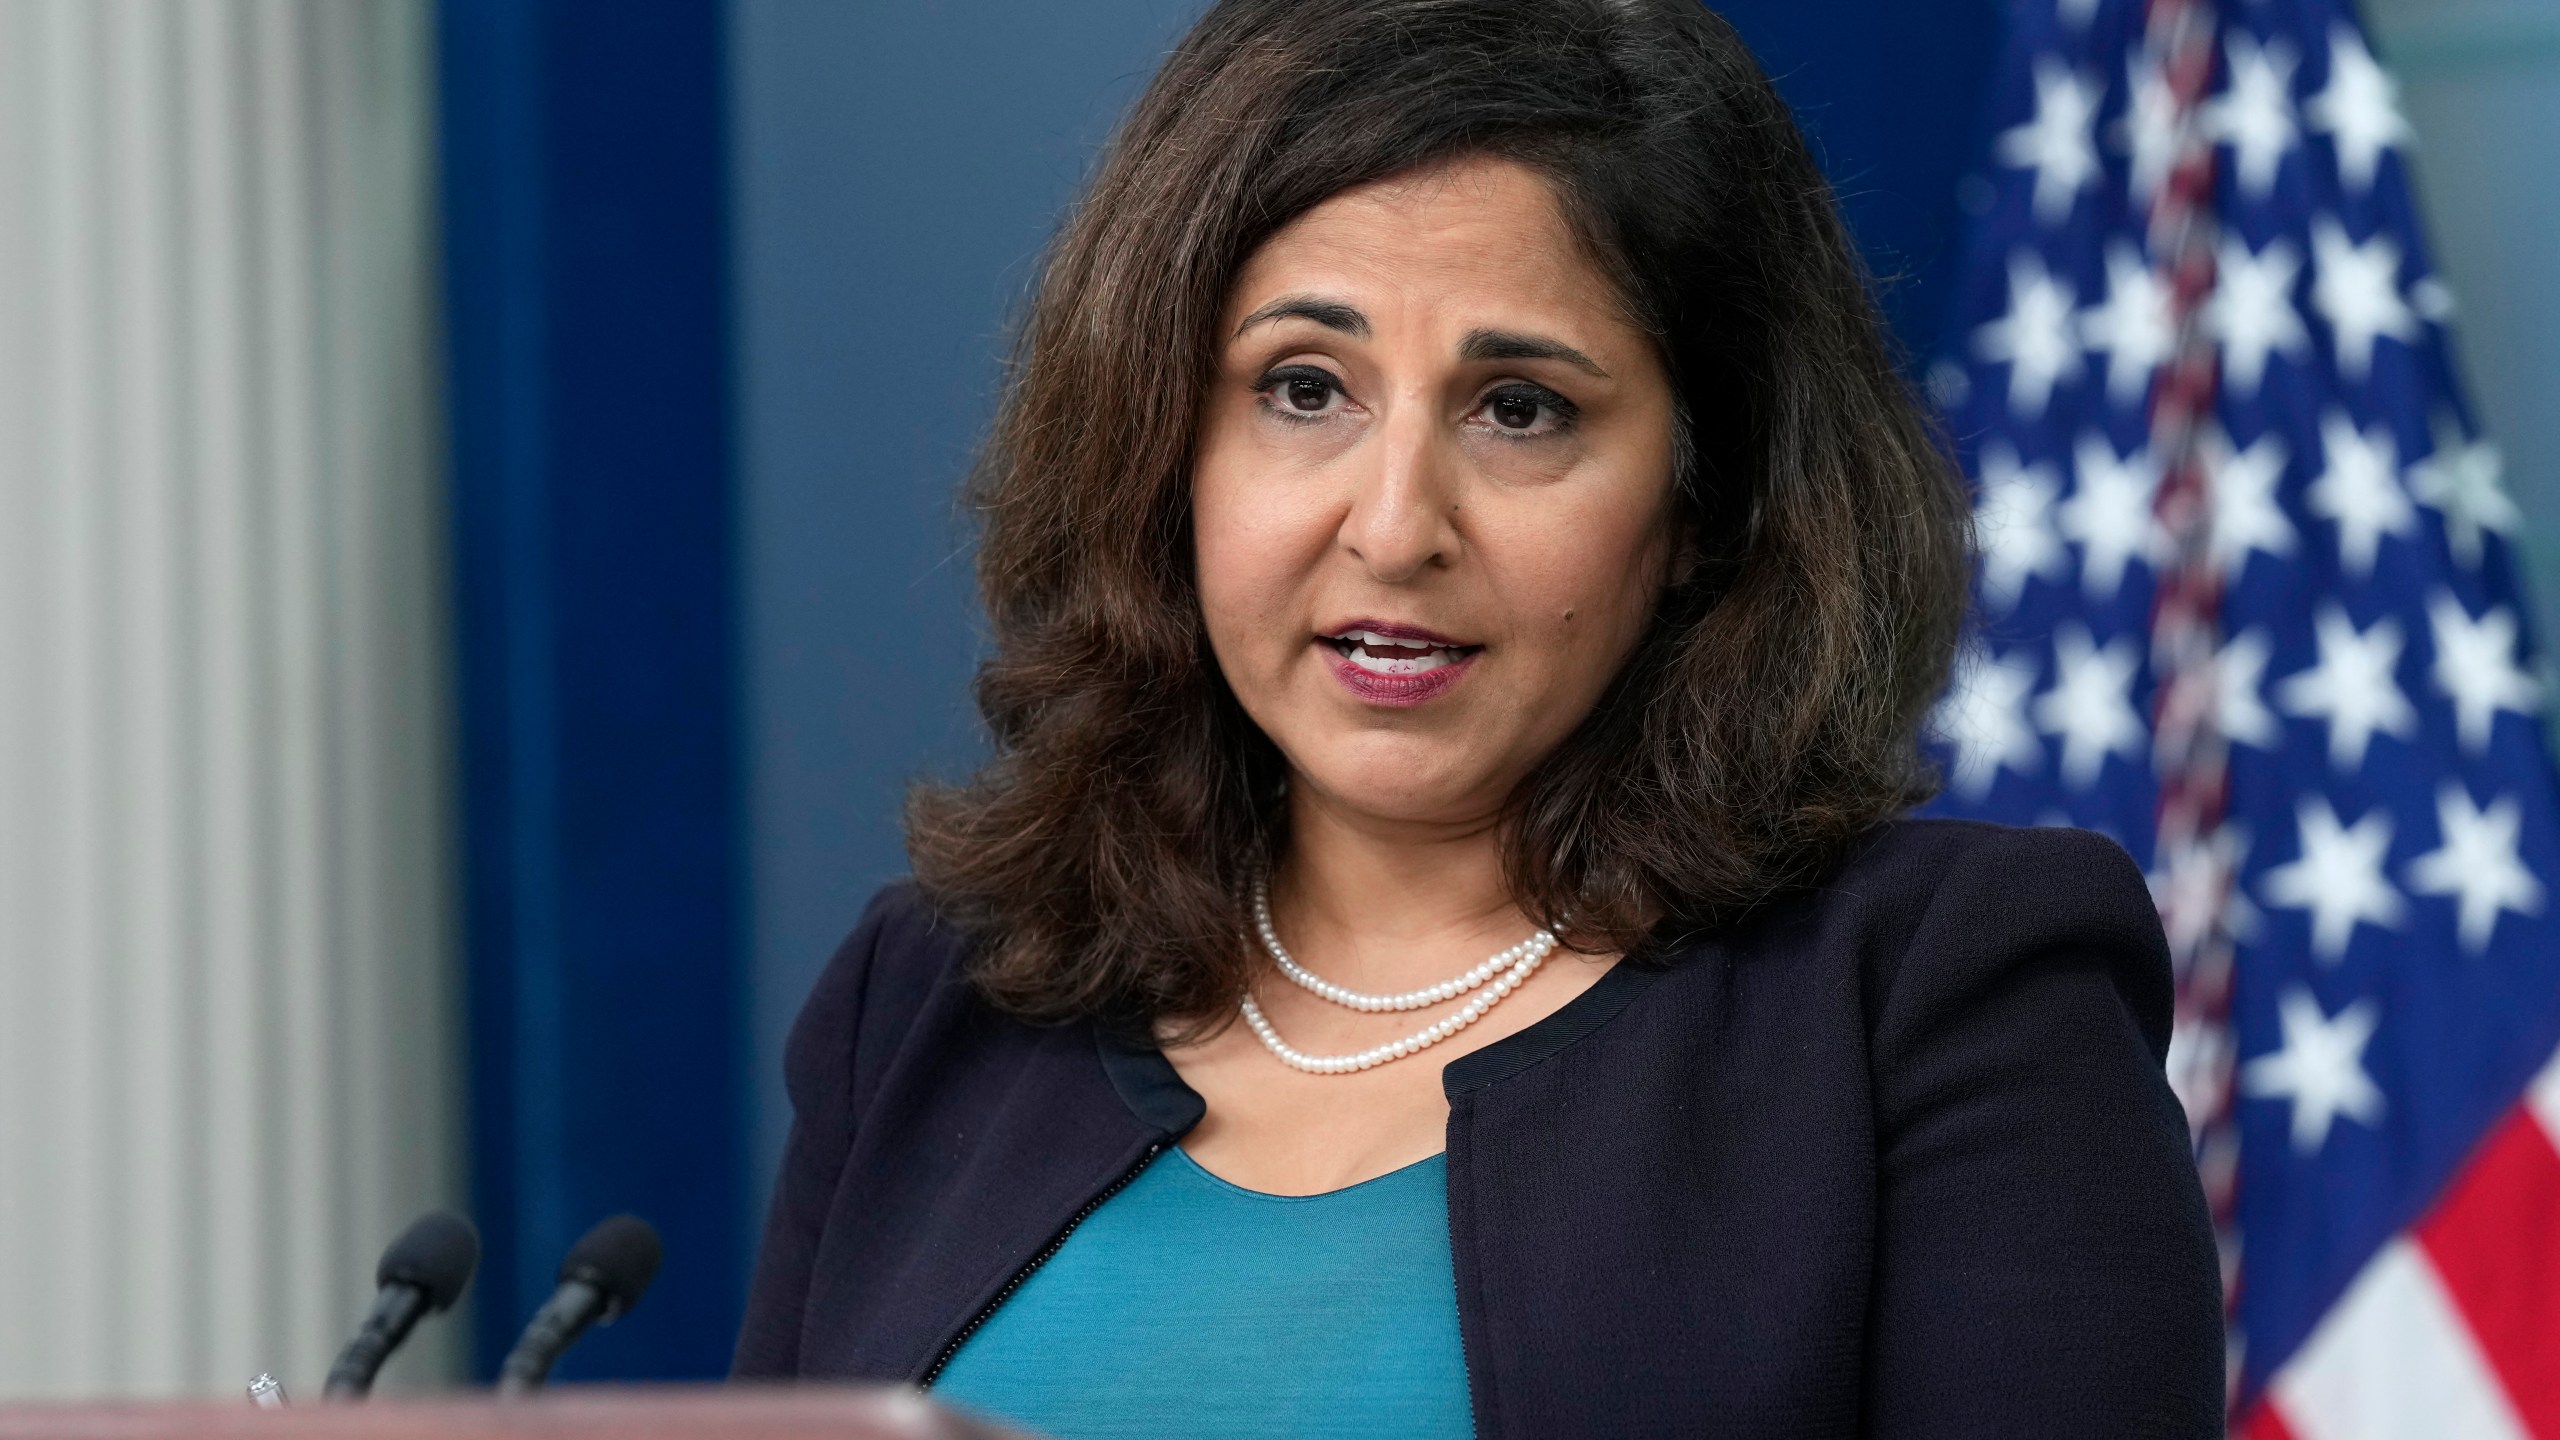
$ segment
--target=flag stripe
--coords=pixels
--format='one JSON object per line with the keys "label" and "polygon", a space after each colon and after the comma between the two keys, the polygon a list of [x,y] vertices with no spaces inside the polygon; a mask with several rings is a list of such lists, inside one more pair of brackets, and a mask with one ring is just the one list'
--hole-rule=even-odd
{"label": "flag stripe", "polygon": [[2524,1440],[2529,1435],[2423,1251],[2405,1239],[2395,1239],[2382,1249],[2274,1381],[2271,1390],[2298,1440],[2392,1440],[2396,1437],[2436,1435],[2476,1440]]}
{"label": "flag stripe", "polygon": [[2295,1433],[2286,1423],[2279,1409],[2271,1400],[2254,1406],[2244,1421],[2232,1431],[2237,1440],[2297,1440]]}
{"label": "flag stripe", "polygon": [[2529,1087],[2525,1099],[2526,1107],[2535,1115],[2546,1134],[2560,1141],[2560,1056],[2554,1056]]}
{"label": "flag stripe", "polygon": [[2417,1237],[2518,1411],[2536,1435],[2560,1435],[2560,1329],[2550,1322],[2551,1297],[2560,1293],[2560,1184],[2560,1151],[2530,1109],[2519,1107],[2451,1186],[2435,1211],[2416,1228]]}

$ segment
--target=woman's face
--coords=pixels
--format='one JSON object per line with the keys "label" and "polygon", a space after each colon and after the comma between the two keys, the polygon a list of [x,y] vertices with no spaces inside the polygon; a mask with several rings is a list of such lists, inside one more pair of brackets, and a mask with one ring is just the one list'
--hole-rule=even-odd
{"label": "woman's face", "polygon": [[1301,799],[1377,822],[1467,826],[1493,817],[1518,782],[1577,726],[1624,663],[1660,596],[1673,552],[1673,395],[1652,342],[1623,315],[1610,284],[1576,244],[1545,180],[1519,163],[1477,158],[1343,192],[1275,234],[1246,263],[1221,321],[1219,369],[1203,408],[1193,471],[1195,557],[1207,632],[1223,672],[1245,709],[1290,760]]}

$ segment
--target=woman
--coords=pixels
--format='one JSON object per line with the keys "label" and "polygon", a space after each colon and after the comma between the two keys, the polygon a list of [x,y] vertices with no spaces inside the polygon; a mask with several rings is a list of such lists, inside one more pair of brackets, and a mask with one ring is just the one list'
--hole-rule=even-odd
{"label": "woman", "polygon": [[2179,1112],[2161,1077],[2171,992],[2161,933],[2134,864],[2100,837],[1897,819],[1926,790],[1914,732],[1948,665],[1964,591],[1963,497],[1893,366],[1826,190],[1781,104],[1729,28],[1687,0],[1224,0],[1157,75],[1052,252],[976,489],[993,648],[979,685],[996,756],[971,785],[919,791],[908,820],[916,879],[878,897],[811,997],[787,1056],[796,1123],[736,1361],[739,1375],[894,1378],[1054,1435],[2212,1434],[2222,1365],[2215,1259]]}

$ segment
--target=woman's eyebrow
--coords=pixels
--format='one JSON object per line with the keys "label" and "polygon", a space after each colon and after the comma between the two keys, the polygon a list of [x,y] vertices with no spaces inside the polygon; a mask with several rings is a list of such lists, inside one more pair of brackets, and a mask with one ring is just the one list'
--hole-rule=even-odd
{"label": "woman's eyebrow", "polygon": [[1313,296],[1288,296],[1266,304],[1248,315],[1239,325],[1235,333],[1239,336],[1256,325],[1284,318],[1302,318],[1334,330],[1359,338],[1367,338],[1371,332],[1370,322],[1362,312],[1349,304]]}
{"label": "woman's eyebrow", "polygon": [[1460,358],[1467,360],[1516,360],[1549,359],[1561,361],[1601,378],[1609,378],[1605,370],[1578,349],[1544,337],[1513,332],[1480,330],[1470,332],[1460,346]]}

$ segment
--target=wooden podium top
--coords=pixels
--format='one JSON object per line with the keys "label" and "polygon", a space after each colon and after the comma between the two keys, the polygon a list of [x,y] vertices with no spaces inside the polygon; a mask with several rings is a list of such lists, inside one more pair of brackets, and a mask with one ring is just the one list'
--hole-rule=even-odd
{"label": "wooden podium top", "polygon": [[703,1387],[563,1387],[529,1400],[503,1401],[483,1395],[345,1404],[322,1403],[316,1396],[280,1409],[259,1409],[247,1401],[0,1408],[0,1440],[368,1440],[589,1440],[688,1440],[692,1437],[741,1437],[746,1440],[989,1440],[1014,1435],[957,1416],[908,1390],[877,1388],[707,1386]]}

